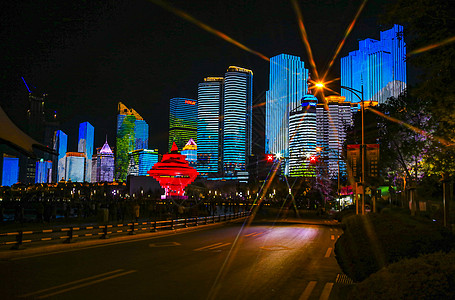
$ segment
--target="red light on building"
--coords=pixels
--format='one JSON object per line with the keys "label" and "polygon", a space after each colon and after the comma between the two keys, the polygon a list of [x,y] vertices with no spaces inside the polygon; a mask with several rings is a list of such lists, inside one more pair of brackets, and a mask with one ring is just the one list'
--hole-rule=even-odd
{"label": "red light on building", "polygon": [[266,158],[268,162],[272,162],[274,159],[274,158],[273,154],[268,154],[266,157]]}
{"label": "red light on building", "polygon": [[316,163],[318,161],[318,157],[314,155],[310,156],[309,159],[310,163]]}
{"label": "red light on building", "polygon": [[185,99],[185,104],[195,105],[196,103],[196,101],[186,100]]}

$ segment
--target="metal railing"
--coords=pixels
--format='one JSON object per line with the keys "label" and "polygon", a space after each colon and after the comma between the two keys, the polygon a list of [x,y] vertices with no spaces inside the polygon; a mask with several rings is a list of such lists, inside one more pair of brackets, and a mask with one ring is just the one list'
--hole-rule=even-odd
{"label": "metal railing", "polygon": [[110,238],[108,236],[125,234],[130,235],[139,233],[152,232],[163,230],[172,230],[180,228],[192,227],[230,221],[246,217],[249,215],[249,212],[239,212],[230,214],[212,216],[184,218],[158,221],[134,222],[119,224],[102,225],[79,227],[73,226],[69,227],[39,230],[19,231],[4,233],[0,233],[0,246],[12,245],[11,250],[18,249],[24,244],[61,240],[65,243],[72,243],[76,238],[81,239],[88,239],[96,237],[103,239]]}

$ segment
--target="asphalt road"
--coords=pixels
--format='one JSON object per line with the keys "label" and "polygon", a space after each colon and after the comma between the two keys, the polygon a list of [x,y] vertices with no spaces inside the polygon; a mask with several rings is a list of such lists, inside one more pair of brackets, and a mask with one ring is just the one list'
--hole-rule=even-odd
{"label": "asphalt road", "polygon": [[255,221],[251,225],[239,223],[165,235],[98,245],[81,249],[64,249],[57,253],[42,253],[31,256],[0,260],[0,299],[303,299],[337,299],[337,275],[341,273],[333,254],[334,242],[343,231],[332,221],[322,220],[272,221]]}

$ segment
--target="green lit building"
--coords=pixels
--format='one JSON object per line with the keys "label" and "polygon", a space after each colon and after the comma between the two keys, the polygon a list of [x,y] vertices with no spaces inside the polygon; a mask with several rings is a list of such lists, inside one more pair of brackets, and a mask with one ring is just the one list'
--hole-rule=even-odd
{"label": "green lit building", "polygon": [[169,152],[171,148],[174,141],[179,149],[182,149],[190,139],[197,141],[197,122],[198,114],[197,101],[192,99],[184,98],[171,98],[170,101],[169,131]]}

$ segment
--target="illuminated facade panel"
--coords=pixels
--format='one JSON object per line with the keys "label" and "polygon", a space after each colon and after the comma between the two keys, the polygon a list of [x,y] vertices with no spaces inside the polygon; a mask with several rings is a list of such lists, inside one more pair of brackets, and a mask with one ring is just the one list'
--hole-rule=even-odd
{"label": "illuminated facade panel", "polygon": [[248,163],[248,159],[251,154],[252,144],[252,98],[253,74],[251,70],[237,67],[229,67],[225,74],[224,87],[224,116],[222,119],[223,128],[222,151],[222,159],[224,176],[236,178],[237,174],[241,171],[244,178],[246,169]]}
{"label": "illuminated facade panel", "polygon": [[2,159],[2,176],[1,185],[4,186],[11,186],[18,182],[19,180],[19,158],[5,154],[3,154]]}
{"label": "illuminated facade panel", "polygon": [[[266,110],[265,149],[266,153],[279,153],[284,157],[289,157],[289,116],[290,112],[300,106],[301,100],[307,92],[307,87],[308,71],[299,57],[286,54],[280,54],[270,59],[269,89],[266,93]],[[289,167],[285,159],[285,174],[289,175]]]}
{"label": "illuminated facade panel", "polygon": [[135,150],[142,149],[146,149],[148,148],[149,128],[148,124],[143,120],[136,120],[135,123],[135,129],[134,127],[135,135]]}
{"label": "illuminated facade panel", "polygon": [[65,180],[67,181],[71,180],[73,182],[84,182],[84,176],[86,161],[86,156],[84,152],[67,152],[65,159]]}
{"label": "illuminated facade panel", "polygon": [[135,176],[147,176],[147,172],[152,168],[154,164],[158,162],[158,150],[140,149],[142,150],[135,150],[129,153],[129,158],[128,175]]}
{"label": "illuminated facade panel", "polygon": [[174,141],[179,149],[182,149],[185,145],[189,139],[197,140],[197,120],[198,116],[197,101],[192,99],[184,98],[171,98],[170,101],[169,130],[169,148],[170,150]]}
{"label": "illuminated facade panel", "polygon": [[289,123],[289,175],[293,177],[315,177],[315,164],[310,161],[311,157],[316,155],[317,139],[317,115],[316,117],[317,98],[312,95],[306,95],[302,100],[302,105],[290,112]]}
{"label": "illuminated facade panel", "polygon": [[192,138],[187,143],[183,148],[181,152],[181,154],[185,156],[185,160],[189,163],[190,166],[195,168],[197,164],[197,145]]}
{"label": "illuminated facade panel", "polygon": [[84,122],[79,124],[79,129],[78,152],[84,152],[87,158],[86,165],[84,171],[84,181],[91,182],[91,158],[93,154],[94,148],[94,127],[88,122]]}
{"label": "illuminated facade panel", "polygon": [[[406,46],[403,35],[403,27],[400,25],[394,25],[391,29],[380,32],[380,40],[377,40],[369,38],[359,41],[359,50],[350,52],[348,56],[341,58],[341,85],[361,91],[363,84],[364,98],[365,101],[375,101],[379,103],[383,103],[390,97],[397,97],[400,93],[406,89]],[[359,100],[352,92],[342,89],[340,94],[345,97],[348,102],[359,102]]]}
{"label": "illuminated facade panel", "polygon": [[114,161],[114,155],[106,140],[106,141],[102,148],[97,152],[96,167],[96,182],[114,182],[114,168],[115,170]]}
{"label": "illuminated facade panel", "polygon": [[224,78],[220,77],[206,77],[203,82],[198,84],[198,117],[197,128],[198,154],[197,171],[203,176],[214,175],[221,171],[221,164],[222,154],[220,144],[222,140],[222,125],[220,120],[223,113],[223,92]]}
{"label": "illuminated facade panel", "polygon": [[37,160],[36,164],[35,183],[51,183],[52,181],[52,161],[45,161],[42,159],[38,161]]}
{"label": "illuminated facade panel", "polygon": [[58,155],[53,163],[53,182],[57,182],[64,178],[65,176],[65,157],[67,150],[67,136],[63,131],[59,130],[55,131],[54,140],[54,149],[58,154]]}

